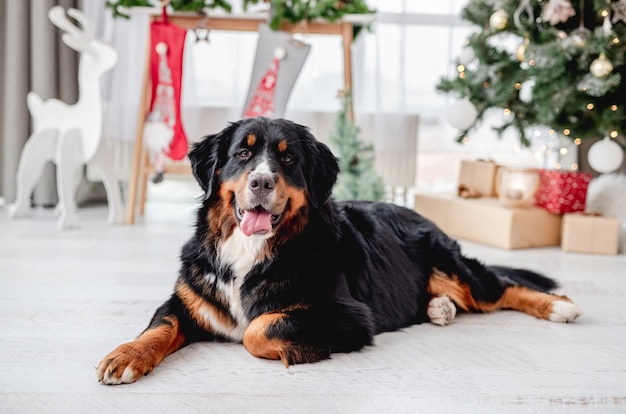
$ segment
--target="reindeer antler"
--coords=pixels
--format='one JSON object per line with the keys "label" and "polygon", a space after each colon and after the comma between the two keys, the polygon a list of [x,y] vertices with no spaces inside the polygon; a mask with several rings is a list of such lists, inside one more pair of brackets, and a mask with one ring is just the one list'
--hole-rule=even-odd
{"label": "reindeer antler", "polygon": [[95,27],[91,21],[85,17],[83,13],[76,9],[69,9],[68,14],[79,22],[82,26],[82,30],[71,22],[66,16],[62,6],[55,6],[49,10],[48,15],[53,24],[65,32],[62,37],[63,41],[71,48],[79,52],[92,52],[91,43],[95,36]]}

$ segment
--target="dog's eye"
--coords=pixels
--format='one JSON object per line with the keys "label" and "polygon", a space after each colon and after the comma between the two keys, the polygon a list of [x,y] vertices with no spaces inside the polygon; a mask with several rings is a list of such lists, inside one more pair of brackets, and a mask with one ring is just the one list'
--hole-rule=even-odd
{"label": "dog's eye", "polygon": [[292,164],[294,160],[292,156],[288,154],[286,154],[281,157],[281,162],[286,165],[288,165]]}
{"label": "dog's eye", "polygon": [[250,150],[246,149],[241,149],[240,151],[236,153],[236,155],[239,159],[244,160],[248,160],[251,156],[252,155]]}

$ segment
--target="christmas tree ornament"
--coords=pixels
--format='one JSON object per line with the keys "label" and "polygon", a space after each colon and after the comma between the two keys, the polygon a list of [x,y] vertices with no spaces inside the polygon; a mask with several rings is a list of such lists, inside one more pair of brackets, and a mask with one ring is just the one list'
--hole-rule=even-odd
{"label": "christmas tree ornament", "polygon": [[626,0],[618,0],[617,2],[613,2],[611,5],[613,12],[612,23],[614,24],[621,21],[621,22],[626,23]]}
{"label": "christmas tree ornament", "polygon": [[605,36],[609,36],[611,34],[612,30],[612,24],[610,20],[610,15],[609,11],[605,9],[606,10],[602,10],[601,15],[603,18],[602,31]]}
{"label": "christmas tree ornament", "polygon": [[513,15],[513,20],[516,28],[523,31],[523,26],[521,22],[521,17],[522,13],[526,13],[528,17],[528,22],[534,22],[535,19],[533,9],[531,4],[531,0],[522,0],[516,9]]}
{"label": "christmas tree ornament", "polygon": [[489,22],[489,26],[494,30],[503,30],[507,28],[509,23],[509,16],[506,11],[502,9],[497,9],[490,17]]}
{"label": "christmas tree ornament", "polygon": [[598,58],[593,60],[590,66],[590,70],[591,74],[597,78],[601,78],[605,77],[610,74],[613,70],[613,65],[611,61],[607,59],[604,53],[601,53]]}
{"label": "christmas tree ornament", "polygon": [[447,118],[449,124],[458,129],[464,131],[470,128],[475,123],[478,116],[478,112],[474,104],[467,99],[462,99],[450,106]]}
{"label": "christmas tree ornament", "polygon": [[526,37],[523,41],[523,42],[519,44],[516,50],[516,56],[518,60],[518,61],[523,62],[525,59],[525,53],[530,41],[528,37]]}
{"label": "christmas tree ornament", "polygon": [[180,160],[184,158],[188,151],[188,141],[181,120],[181,100],[183,61],[183,57],[186,34],[186,30],[170,23],[164,8],[162,21],[155,21],[150,24],[150,73],[152,82],[151,89],[151,101],[143,132],[145,142],[153,157],[156,174],[153,178],[153,182],[157,183],[163,180],[163,168],[167,159]]}
{"label": "christmas tree ornament", "polygon": [[591,31],[583,26],[582,25],[571,32],[568,38],[571,44],[580,49],[584,48],[587,44],[588,41],[591,37]]}
{"label": "christmas tree ornament", "polygon": [[600,173],[609,173],[618,169],[621,165],[624,157],[622,148],[617,143],[607,136],[605,138],[596,142],[589,148],[588,155],[588,161],[590,166],[596,171]]}
{"label": "christmas tree ornament", "polygon": [[567,22],[570,18],[576,15],[576,13],[569,0],[548,0],[544,5],[542,11],[541,18],[543,21],[547,21],[553,26],[558,24]]}
{"label": "christmas tree ornament", "polygon": [[519,97],[520,101],[524,103],[528,103],[532,102],[533,98],[533,89],[535,85],[536,81],[534,78],[532,78],[522,83],[519,92]]}
{"label": "christmas tree ornament", "polygon": [[474,61],[476,57],[474,50],[469,46],[465,46],[461,51],[458,58],[458,62],[463,65],[467,67],[470,63]]}

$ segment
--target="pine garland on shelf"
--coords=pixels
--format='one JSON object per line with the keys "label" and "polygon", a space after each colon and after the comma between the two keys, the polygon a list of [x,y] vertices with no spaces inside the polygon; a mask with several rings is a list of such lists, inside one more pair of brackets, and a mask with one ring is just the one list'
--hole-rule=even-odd
{"label": "pine garland on shelf", "polygon": [[[501,127],[495,129],[500,133],[509,128],[517,129],[522,145],[530,145],[529,128],[545,126],[579,143],[581,139],[625,136],[626,130],[626,0],[470,0],[462,12],[463,19],[473,24],[477,30],[467,38],[467,46],[457,60],[456,75],[440,79],[437,89],[469,100],[476,107],[477,120],[482,120],[487,110],[495,108],[505,112],[505,120]],[[459,142],[463,142],[476,122],[466,128],[460,128]]]}
{"label": "pine garland on shelf", "polygon": [[374,159],[373,146],[359,139],[359,129],[348,116],[348,110],[351,100],[351,93],[344,92],[339,95],[342,100],[342,106],[338,114],[334,125],[329,134],[330,144],[340,161],[340,172],[335,186],[333,190],[333,196],[338,200],[370,200],[375,201],[382,200],[385,194],[385,184],[374,168]]}
{"label": "pine garland on shelf", "polygon": [[[290,23],[294,24],[303,23],[318,19],[334,22],[349,14],[370,14],[375,12],[369,8],[364,0],[244,0],[244,9],[250,5],[265,2],[271,5],[271,17],[270,26],[276,31],[282,23]],[[228,0],[172,0],[169,4],[173,11],[201,12],[207,9],[221,9],[227,12],[231,12],[232,6]],[[106,6],[112,9],[113,17],[130,17],[123,12],[123,8],[138,7],[154,7],[160,3],[155,0],[106,0]]]}

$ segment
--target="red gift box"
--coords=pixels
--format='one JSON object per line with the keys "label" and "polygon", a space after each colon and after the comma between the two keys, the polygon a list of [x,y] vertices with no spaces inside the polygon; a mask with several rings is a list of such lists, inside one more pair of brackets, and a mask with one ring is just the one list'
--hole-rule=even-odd
{"label": "red gift box", "polygon": [[582,172],[572,171],[564,171],[539,169],[540,183],[535,194],[535,204],[543,208],[552,213],[561,214],[571,212],[579,212],[585,210],[585,203],[588,186],[592,178],[591,174]]}

